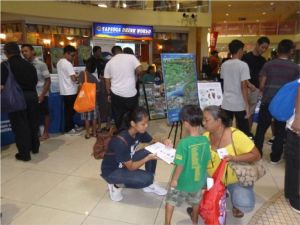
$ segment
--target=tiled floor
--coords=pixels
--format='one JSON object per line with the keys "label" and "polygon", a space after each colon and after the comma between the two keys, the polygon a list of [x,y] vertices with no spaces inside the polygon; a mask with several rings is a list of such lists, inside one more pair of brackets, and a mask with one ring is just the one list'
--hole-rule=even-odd
{"label": "tiled floor", "polygon": [[[53,225],[57,224],[84,225],[128,225],[132,224],[141,225],[162,225],[164,220],[164,198],[153,194],[147,194],[139,190],[124,189],[124,199],[120,202],[112,202],[108,196],[106,183],[99,177],[100,161],[94,160],[90,155],[95,139],[85,140],[83,136],[68,136],[60,135],[51,138],[41,144],[40,153],[32,156],[32,160],[26,163],[17,161],[13,158],[16,151],[15,144],[2,151],[1,162],[1,190],[2,224]],[[257,182],[255,187],[256,197],[256,206],[254,211],[245,215],[242,219],[232,218],[230,202],[228,204],[228,213],[227,224],[268,224],[261,221],[269,221],[267,216],[271,214],[270,211],[262,211],[268,202],[283,190],[284,163],[274,166],[265,161],[268,172],[262,179]],[[151,122],[149,129],[152,135],[166,137],[170,128],[166,126],[165,120],[157,120]],[[156,179],[161,185],[166,186],[169,179],[172,167],[159,161]],[[178,225],[191,224],[185,211],[186,205],[175,210],[172,223]],[[285,217],[287,224],[292,224],[292,219],[298,216],[291,210],[287,204],[282,204],[279,208],[269,210],[283,211],[295,217]],[[266,145],[266,160],[270,147]],[[280,197],[278,201],[285,202]],[[256,212],[260,217],[255,217]]]}

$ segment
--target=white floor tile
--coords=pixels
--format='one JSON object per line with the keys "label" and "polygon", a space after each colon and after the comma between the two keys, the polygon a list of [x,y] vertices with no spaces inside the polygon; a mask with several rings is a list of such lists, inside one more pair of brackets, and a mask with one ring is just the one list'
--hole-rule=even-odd
{"label": "white floor tile", "polygon": [[28,170],[23,173],[17,176],[13,179],[7,182],[2,185],[2,193],[3,197],[14,200],[24,202],[33,203],[35,202],[66,177],[63,175],[51,173],[36,171]]}
{"label": "white floor tile", "polygon": [[112,219],[106,219],[100,218],[89,216],[82,225],[133,225],[128,223],[127,223]]}
{"label": "white floor tile", "polygon": [[31,206],[31,204],[18,202],[16,201],[5,199],[1,199],[1,210],[2,214],[1,223],[6,225],[11,223],[15,218],[22,214],[22,212]]}
{"label": "white floor tile", "polygon": [[104,197],[93,211],[91,215],[95,217],[99,217],[109,219],[116,219],[121,221],[134,224],[145,225],[153,224],[154,222],[163,199],[163,197],[148,193],[143,193],[142,190],[124,189],[123,192],[124,199],[119,202],[112,202],[107,193],[105,199]]}
{"label": "white floor tile", "polygon": [[2,183],[6,182],[10,180],[16,176],[20,174],[21,174],[27,170],[28,169],[26,169],[19,167],[14,166],[12,165],[4,164],[2,165],[1,166],[1,183]]}
{"label": "white floor tile", "polygon": [[80,225],[83,221],[86,216],[68,212],[53,209],[44,207],[35,206],[31,206],[30,208],[26,210],[23,214],[16,218],[11,224],[12,225],[57,225],[55,224],[64,225]]}
{"label": "white floor tile", "polygon": [[99,179],[103,179],[101,178],[100,177],[100,172],[101,160],[95,160],[94,157],[83,164],[77,169],[72,173],[72,175],[81,177],[90,178]]}
{"label": "white floor tile", "polygon": [[47,206],[52,208],[70,211],[83,214],[88,213],[92,210],[103,196],[105,194],[107,186],[104,182],[99,179],[98,180],[92,179],[69,176],[50,191],[47,194],[37,201],[37,205]]}

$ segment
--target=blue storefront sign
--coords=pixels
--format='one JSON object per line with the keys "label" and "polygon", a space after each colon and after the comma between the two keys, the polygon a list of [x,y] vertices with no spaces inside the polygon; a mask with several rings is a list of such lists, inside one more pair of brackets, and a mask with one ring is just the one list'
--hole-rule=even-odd
{"label": "blue storefront sign", "polygon": [[153,27],[151,26],[143,26],[135,25],[119,24],[99,23],[94,23],[93,26],[93,35],[97,37],[108,38],[112,38],[130,40],[152,40],[153,38]]}

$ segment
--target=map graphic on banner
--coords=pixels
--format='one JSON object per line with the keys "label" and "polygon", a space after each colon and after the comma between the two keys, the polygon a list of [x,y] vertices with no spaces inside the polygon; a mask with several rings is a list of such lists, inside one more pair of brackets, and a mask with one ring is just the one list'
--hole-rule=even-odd
{"label": "map graphic on banner", "polygon": [[195,59],[195,54],[185,54],[169,53],[167,54],[161,54],[163,72],[165,89],[165,93],[167,105],[167,114],[169,123],[179,122],[179,113],[183,105],[190,104],[198,104],[197,77]]}
{"label": "map graphic on banner", "polygon": [[218,82],[198,82],[198,95],[199,99],[200,107],[202,110],[207,106],[214,105],[220,106],[222,103],[223,98],[222,93],[221,84]]}

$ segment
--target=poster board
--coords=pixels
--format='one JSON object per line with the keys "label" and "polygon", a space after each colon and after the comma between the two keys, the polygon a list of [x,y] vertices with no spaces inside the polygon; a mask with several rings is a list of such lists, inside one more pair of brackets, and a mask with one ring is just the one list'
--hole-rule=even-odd
{"label": "poster board", "polygon": [[159,85],[155,85],[154,83],[143,83],[145,84],[140,84],[140,90],[139,105],[144,107],[147,108],[149,115],[150,119],[161,119],[166,117],[166,103],[164,95],[164,93],[162,93],[160,89],[161,89]]}
{"label": "poster board", "polygon": [[162,67],[164,80],[165,94],[166,101],[167,105],[167,112],[168,122],[170,123],[179,122],[179,113],[182,107],[187,104],[198,104],[197,77],[195,58],[195,54],[167,53],[165,54],[161,54]]}
{"label": "poster board", "polygon": [[[41,46],[33,46],[35,53],[36,56],[39,60],[44,62],[43,51],[43,47]],[[7,60],[7,58],[5,54],[4,53],[4,44],[1,44],[0,51],[1,52],[0,55],[1,59],[0,57],[0,64],[3,61]],[[20,49],[21,52],[21,45],[18,45]],[[24,58],[22,54],[20,55]]]}
{"label": "poster board", "polygon": [[200,107],[202,110],[207,106],[211,105],[215,105],[220,106],[222,103],[223,98],[221,86],[220,82],[198,82],[197,86],[198,88],[198,96]]}
{"label": "poster board", "polygon": [[77,50],[78,50],[78,62],[79,66],[85,66],[87,59],[91,57],[92,49],[90,46],[79,46]]}

